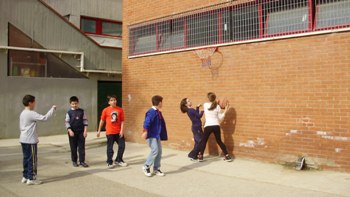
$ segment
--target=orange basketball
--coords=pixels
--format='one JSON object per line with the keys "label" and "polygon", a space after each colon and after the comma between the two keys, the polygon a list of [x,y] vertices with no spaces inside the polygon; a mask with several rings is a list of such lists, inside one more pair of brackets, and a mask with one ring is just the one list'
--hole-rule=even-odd
{"label": "orange basketball", "polygon": [[221,108],[224,109],[228,103],[228,100],[225,98],[221,99],[223,100],[218,100],[218,103]]}

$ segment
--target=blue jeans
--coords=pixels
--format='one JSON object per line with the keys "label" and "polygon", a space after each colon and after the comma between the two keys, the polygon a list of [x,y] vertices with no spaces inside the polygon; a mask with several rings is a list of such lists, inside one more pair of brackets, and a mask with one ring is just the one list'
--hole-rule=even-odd
{"label": "blue jeans", "polygon": [[37,144],[29,144],[21,143],[22,147],[23,157],[23,177],[30,180],[35,180],[37,175]]}
{"label": "blue jeans", "polygon": [[144,165],[147,167],[153,166],[154,164],[153,169],[156,170],[160,169],[161,165],[160,163],[161,163],[162,148],[160,139],[152,138],[148,138],[147,141],[148,144],[151,149],[151,151]]}

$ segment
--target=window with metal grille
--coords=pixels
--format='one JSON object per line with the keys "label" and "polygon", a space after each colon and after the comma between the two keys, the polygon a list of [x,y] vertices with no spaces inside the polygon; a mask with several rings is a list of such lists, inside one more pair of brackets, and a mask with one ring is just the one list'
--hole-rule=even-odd
{"label": "window with metal grille", "polygon": [[339,28],[345,26],[350,26],[350,0],[316,0],[316,10],[315,25],[316,29],[335,28]]}
{"label": "window with metal grille", "polygon": [[160,52],[195,48],[202,47],[253,40],[279,37],[293,34],[297,35],[303,33],[322,30],[350,27],[350,0],[263,0],[259,1],[249,1],[239,5],[236,1],[212,6],[155,20],[144,23],[129,26],[129,57],[134,56],[152,54]]}
{"label": "window with metal grille", "polygon": [[232,27],[233,41],[240,41],[259,38],[259,17],[258,6],[259,5],[254,2],[249,4],[237,6],[233,7],[232,12]]}
{"label": "window with metal grille", "polygon": [[186,24],[186,41],[187,47],[194,47],[198,46],[209,45],[218,43],[218,11],[214,10],[215,11],[210,11],[202,13],[191,15],[187,17]]}
{"label": "window with metal grille", "polygon": [[156,32],[156,24],[152,24],[150,25],[138,27],[132,30],[131,32],[131,36],[129,40],[130,42],[130,53],[135,54],[148,53],[155,52],[156,50],[157,41]]}
{"label": "window with metal grille", "polygon": [[287,1],[286,0],[282,1],[277,1],[267,2],[263,4],[265,13],[266,11],[265,29],[264,34],[266,35],[283,34],[287,34],[304,32],[308,31],[309,25],[309,11],[308,0],[291,0]]}

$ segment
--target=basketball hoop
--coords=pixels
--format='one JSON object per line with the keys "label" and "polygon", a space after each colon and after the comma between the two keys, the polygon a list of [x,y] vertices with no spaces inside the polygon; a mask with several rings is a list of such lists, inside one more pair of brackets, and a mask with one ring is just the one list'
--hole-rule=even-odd
{"label": "basketball hoop", "polygon": [[208,48],[200,49],[195,50],[195,52],[200,59],[202,63],[202,67],[206,67],[210,69],[212,76],[213,79],[217,79],[219,75],[219,69],[221,66],[223,62],[223,56],[221,52],[217,50],[217,47],[212,47]]}
{"label": "basketball hoop", "polygon": [[200,59],[202,63],[202,67],[207,67],[211,66],[211,57],[215,52],[217,48],[218,47],[211,47],[209,48],[199,49],[195,50],[195,52]]}

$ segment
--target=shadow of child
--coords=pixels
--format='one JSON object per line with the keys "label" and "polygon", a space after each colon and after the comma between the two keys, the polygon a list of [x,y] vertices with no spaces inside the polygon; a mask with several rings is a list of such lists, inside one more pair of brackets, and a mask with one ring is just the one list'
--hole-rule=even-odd
{"label": "shadow of child", "polygon": [[233,137],[235,130],[237,122],[237,115],[236,110],[232,107],[230,107],[226,113],[225,117],[221,124],[221,128],[223,133],[224,138],[224,142],[227,148],[228,152],[234,156],[233,152],[234,150],[234,141]]}

